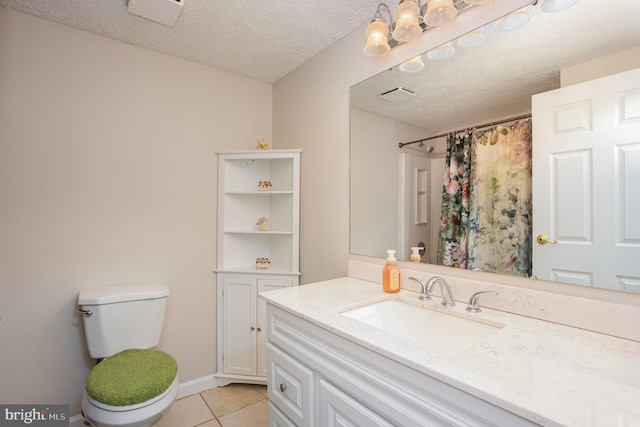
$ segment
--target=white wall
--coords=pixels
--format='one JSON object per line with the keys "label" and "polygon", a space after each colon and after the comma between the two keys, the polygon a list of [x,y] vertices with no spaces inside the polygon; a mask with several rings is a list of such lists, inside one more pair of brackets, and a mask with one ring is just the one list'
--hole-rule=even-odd
{"label": "white wall", "polygon": [[399,201],[398,189],[399,183],[397,148],[393,143],[396,139],[395,121],[355,109],[351,109],[351,153],[357,152],[357,156],[351,155],[350,169],[351,173],[351,218],[357,219],[350,224],[350,239],[354,242],[350,249],[357,253],[370,253],[382,257],[386,254],[385,249],[394,249],[398,247]]}
{"label": "white wall", "polygon": [[[408,259],[409,255],[408,248],[402,248],[400,234],[402,230],[400,215],[401,196],[400,168],[401,164],[399,154],[410,149],[398,150],[398,141],[407,142],[431,135],[427,130],[356,109],[350,109],[350,176],[351,180],[350,217],[357,219],[350,222],[351,251],[360,254],[375,254],[380,257],[385,257],[387,249],[396,249],[398,259]],[[421,153],[416,150],[411,150],[413,155]],[[422,151],[422,155],[426,157],[426,151]]]}
{"label": "white wall", "polygon": [[570,67],[561,70],[560,76],[561,80],[561,87],[563,87],[588,81],[610,75],[638,68],[640,68],[640,46],[639,46],[620,52]]}
{"label": "white wall", "polygon": [[161,346],[178,360],[181,382],[215,374],[215,292],[216,150],[254,148],[256,139],[272,139],[272,86],[267,84],[145,50],[0,8],[0,318],[0,403],[70,403],[72,416],[80,412],[79,401],[85,377],[93,363],[87,356],[80,316],[75,312],[77,295],[80,289],[115,283],[158,281],[166,283],[171,290]]}

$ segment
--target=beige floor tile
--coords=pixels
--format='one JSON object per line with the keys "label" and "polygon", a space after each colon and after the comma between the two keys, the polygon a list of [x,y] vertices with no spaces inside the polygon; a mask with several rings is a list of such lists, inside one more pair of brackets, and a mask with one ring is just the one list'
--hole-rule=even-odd
{"label": "beige floor tile", "polygon": [[223,427],[267,427],[269,424],[269,419],[268,400],[265,399],[258,402],[220,417],[219,420]]}
{"label": "beige floor tile", "polygon": [[167,413],[160,420],[155,426],[158,427],[191,427],[199,425],[210,420],[214,421],[213,426],[218,427],[213,415],[200,395],[196,394],[175,401]]}
{"label": "beige floor tile", "polygon": [[265,398],[268,398],[268,393],[267,386],[265,385],[255,385],[256,388],[262,393]]}
{"label": "beige floor tile", "polygon": [[194,427],[221,427],[221,425],[218,421],[214,419],[203,424],[201,424]]}
{"label": "beige floor tile", "polygon": [[224,387],[219,387],[202,392],[201,395],[209,407],[218,418],[237,410],[248,406],[265,399],[264,394],[253,385],[247,384],[231,384]]}

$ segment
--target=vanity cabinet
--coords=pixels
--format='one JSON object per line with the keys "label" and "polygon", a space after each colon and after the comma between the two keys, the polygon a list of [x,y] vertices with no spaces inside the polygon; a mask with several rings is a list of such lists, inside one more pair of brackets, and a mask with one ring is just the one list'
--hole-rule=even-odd
{"label": "vanity cabinet", "polygon": [[335,334],[268,303],[268,352],[270,416],[272,426],[296,425],[302,427],[341,425],[346,426],[471,426],[535,426],[531,422],[481,399]]}
{"label": "vanity cabinet", "polygon": [[260,292],[286,287],[297,286],[299,282],[299,189],[300,150],[269,150],[218,153],[218,213],[217,236],[217,371],[216,375],[218,386],[234,382],[265,384],[267,373],[266,340],[266,303],[257,297]]}

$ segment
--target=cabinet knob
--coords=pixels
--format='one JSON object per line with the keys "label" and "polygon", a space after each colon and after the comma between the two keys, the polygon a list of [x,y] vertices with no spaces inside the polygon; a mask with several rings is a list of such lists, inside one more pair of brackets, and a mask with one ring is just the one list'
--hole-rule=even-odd
{"label": "cabinet knob", "polygon": [[257,330],[257,332],[261,332],[261,327],[258,327]]}
{"label": "cabinet knob", "polygon": [[281,392],[285,392],[287,387],[286,386],[285,384],[281,383],[279,386],[279,388]]}
{"label": "cabinet knob", "polygon": [[251,326],[250,329],[252,331],[254,331],[256,328],[253,326]]}

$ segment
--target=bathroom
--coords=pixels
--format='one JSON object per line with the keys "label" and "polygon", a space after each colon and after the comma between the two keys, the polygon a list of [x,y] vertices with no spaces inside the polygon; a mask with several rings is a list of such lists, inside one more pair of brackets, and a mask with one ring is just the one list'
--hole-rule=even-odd
{"label": "bathroom", "polygon": [[[274,148],[301,148],[301,179],[300,282],[306,284],[348,275],[348,261],[382,261],[349,253],[350,87],[438,43],[428,36],[380,61],[368,61],[361,55],[364,25],[272,84],[142,49],[0,7],[0,213],[0,347],[0,402],[71,402],[70,415],[79,415],[79,398],[85,378],[93,363],[86,353],[79,316],[75,313],[78,290],[110,283],[163,282],[172,290],[160,347],[175,357],[180,367],[180,379],[196,392],[214,385],[216,353],[216,151],[253,148],[258,138],[272,142]],[[636,297],[629,296],[628,305],[640,306]],[[427,273],[428,265],[415,268]]]}

